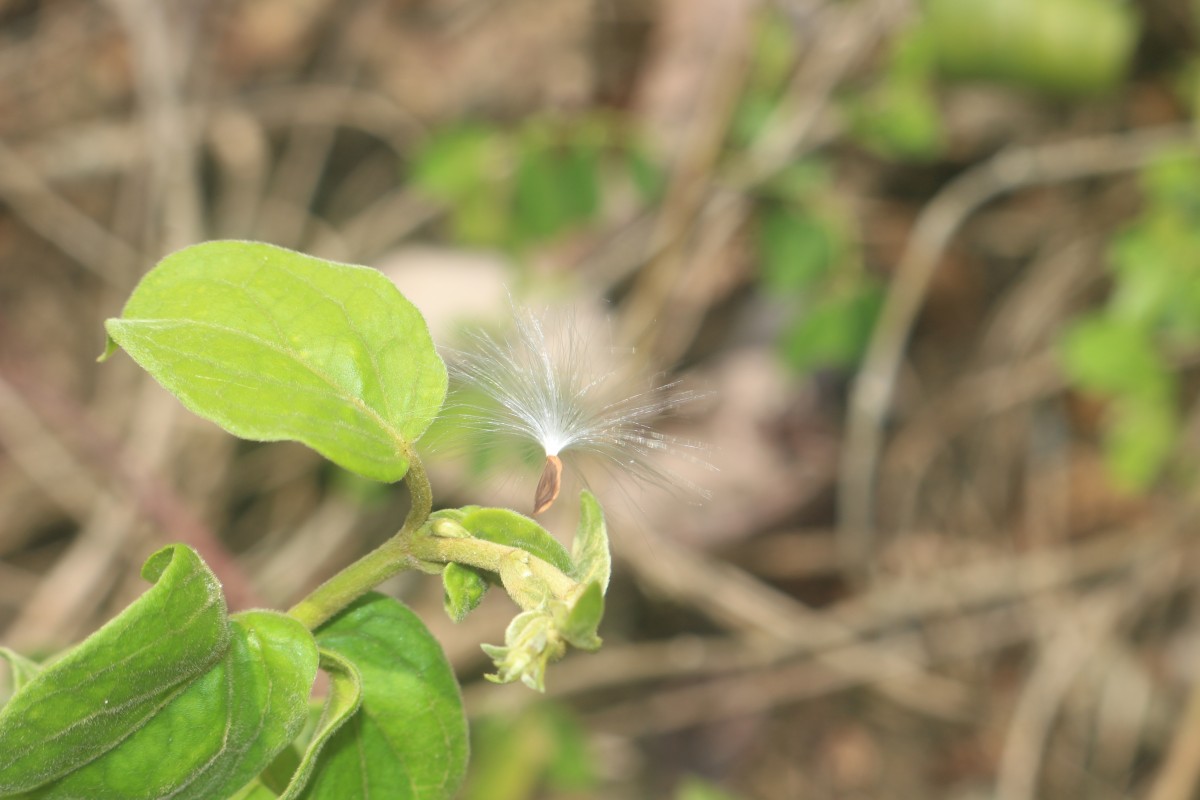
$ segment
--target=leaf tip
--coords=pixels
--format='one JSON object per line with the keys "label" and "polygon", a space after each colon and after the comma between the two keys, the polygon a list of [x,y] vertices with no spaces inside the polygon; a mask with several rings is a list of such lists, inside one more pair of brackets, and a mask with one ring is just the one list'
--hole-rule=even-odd
{"label": "leaf tip", "polygon": [[119,323],[120,319],[108,319],[105,324],[106,332],[106,338],[104,350],[96,359],[97,363],[102,363],[106,361],[119,349],[119,345],[110,333],[115,323]]}

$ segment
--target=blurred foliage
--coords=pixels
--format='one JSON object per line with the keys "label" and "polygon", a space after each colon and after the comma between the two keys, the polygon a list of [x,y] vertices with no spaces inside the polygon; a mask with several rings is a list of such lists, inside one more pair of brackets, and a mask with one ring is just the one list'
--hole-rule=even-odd
{"label": "blurred foliage", "polygon": [[758,204],[756,245],[763,289],[789,310],[789,321],[780,334],[780,348],[787,363],[800,374],[824,368],[853,367],[862,354],[882,302],[881,283],[865,271],[851,216],[838,201],[831,171],[820,161],[794,163],[763,187]]}
{"label": "blurred foliage", "polygon": [[676,794],[676,800],[737,800],[736,796],[722,790],[705,781],[695,777],[688,777],[679,787]]}
{"label": "blurred foliage", "polygon": [[[882,296],[879,283],[865,271],[851,215],[839,201],[835,177],[827,162],[816,157],[790,164],[758,185],[753,227],[757,230],[754,242],[762,288],[787,309],[789,321],[780,333],[779,346],[785,361],[801,375],[817,369],[852,367],[859,359],[874,324]],[[751,62],[728,137],[732,160],[755,145],[781,109],[799,54],[794,30],[783,12],[770,11],[757,17]],[[870,103],[864,99],[856,106],[864,128],[895,131],[894,137],[881,136],[876,140],[881,148],[904,152],[910,146],[924,152],[928,146],[917,142],[923,134],[894,124],[891,114],[907,115],[899,85],[919,73],[908,67],[913,60],[903,48],[895,61],[895,85],[887,82]],[[883,96],[895,88],[890,100]]]}
{"label": "blurred foliage", "polygon": [[1106,454],[1112,471],[1128,488],[1143,489],[1160,475],[1180,433],[1179,387],[1170,353],[1200,345],[1200,266],[1195,258],[1200,249],[1200,162],[1194,153],[1167,154],[1142,174],[1144,205],[1138,217],[1110,243],[1108,259],[1114,284],[1105,306],[1076,320],[1063,335],[1063,360],[1069,376],[1079,388],[1109,400],[1105,429]]}
{"label": "blurred foliage", "polygon": [[743,151],[754,143],[768,127],[780,103],[784,99],[789,81],[797,65],[799,50],[794,30],[785,15],[775,9],[768,9],[755,17],[751,52],[743,86],[734,111],[727,137],[728,146],[735,153]]}
{"label": "blurred foliage", "polygon": [[1134,4],[1109,0],[927,0],[923,4],[926,25],[939,68],[947,77],[988,80],[1061,95],[1087,95],[1112,90],[1121,84],[1127,70],[1139,30]]}
{"label": "blurred foliage", "polygon": [[524,709],[515,715],[486,717],[472,722],[472,759],[466,787],[460,796],[465,800],[526,800],[540,795],[543,791],[564,792],[587,792],[599,785],[595,765],[584,730],[565,707],[550,703],[541,703]]}
{"label": "blurred foliage", "polygon": [[630,188],[648,202],[661,192],[662,174],[612,118],[598,115],[569,120],[532,119],[513,128],[476,121],[434,132],[412,159],[410,178],[415,185],[448,206],[447,228],[451,238],[464,244],[520,253],[597,219],[607,196]]}
{"label": "blurred foliage", "polygon": [[849,134],[859,143],[880,157],[897,160],[927,161],[935,158],[942,151],[944,135],[935,93],[936,83],[936,56],[933,38],[925,28],[916,27],[899,35],[893,43],[886,64],[869,88],[849,95],[845,102],[848,116]]}

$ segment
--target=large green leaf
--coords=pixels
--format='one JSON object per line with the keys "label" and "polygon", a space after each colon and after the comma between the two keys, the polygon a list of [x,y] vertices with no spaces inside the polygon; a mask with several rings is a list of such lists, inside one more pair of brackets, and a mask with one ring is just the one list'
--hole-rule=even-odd
{"label": "large green leaf", "polygon": [[334,735],[320,753],[314,775],[302,797],[311,800],[440,800],[453,797],[464,775],[467,753],[466,724],[457,682],[439,645],[416,615],[396,601],[373,593],[362,598],[318,630],[317,637],[322,649],[336,652],[353,664],[361,676],[362,706]]}
{"label": "large green leaf", "polygon": [[299,622],[277,612],[255,611],[226,619],[217,581],[192,550],[176,545],[151,557],[143,572],[158,583],[119,617],[28,684],[0,714],[0,796],[27,798],[223,798],[250,782],[299,731],[307,717],[307,700],[317,667],[316,643]]}
{"label": "large green leaf", "polygon": [[407,472],[409,446],[424,433],[441,406],[446,390],[446,369],[436,353],[422,316],[381,273],[367,268],[333,263],[270,245],[250,242],[216,241],[191,246],[166,257],[142,279],[119,318],[107,320],[111,352],[118,344],[191,410],[243,438],[266,441],[293,440],[303,442],[346,469],[383,482],[399,480]]}
{"label": "large green leaf", "polygon": [[98,758],[145,724],[192,680],[207,670],[227,650],[229,635],[225,605],[218,581],[193,551],[179,545],[159,551],[147,561],[141,574],[156,584],[121,614],[27,684],[0,712],[0,796],[29,790],[63,776]]}

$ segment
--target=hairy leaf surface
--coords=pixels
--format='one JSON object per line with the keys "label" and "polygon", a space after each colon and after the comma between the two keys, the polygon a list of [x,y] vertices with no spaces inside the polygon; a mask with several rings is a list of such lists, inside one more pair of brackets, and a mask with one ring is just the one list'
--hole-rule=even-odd
{"label": "hairy leaf surface", "polygon": [[41,671],[0,714],[0,796],[27,798],[192,798],[196,800],[227,797],[249,782],[297,735],[307,716],[307,699],[316,673],[317,653],[313,636],[297,621],[273,611],[246,612],[228,619],[216,579],[190,548],[171,546],[150,557],[142,573],[157,583],[128,609],[61,660]]}

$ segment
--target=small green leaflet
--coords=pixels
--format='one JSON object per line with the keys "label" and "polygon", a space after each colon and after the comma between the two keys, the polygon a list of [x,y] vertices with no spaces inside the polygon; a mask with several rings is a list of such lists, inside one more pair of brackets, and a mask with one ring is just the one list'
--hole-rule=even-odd
{"label": "small green leaflet", "polygon": [[607,589],[611,572],[611,557],[605,522],[602,510],[596,498],[590,491],[583,490],[580,498],[581,516],[572,548],[571,558],[574,568],[570,574],[580,583],[598,583],[602,596]]}

